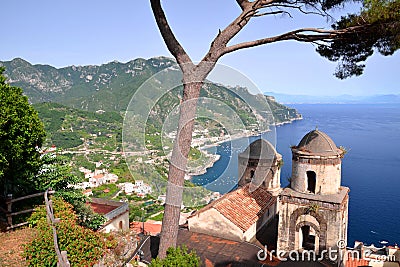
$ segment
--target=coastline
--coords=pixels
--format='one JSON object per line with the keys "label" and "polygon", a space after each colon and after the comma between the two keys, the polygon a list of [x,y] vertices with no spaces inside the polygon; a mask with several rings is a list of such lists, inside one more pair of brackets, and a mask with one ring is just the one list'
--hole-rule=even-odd
{"label": "coastline", "polygon": [[[185,175],[185,179],[187,180],[191,180],[192,176],[195,176],[205,174],[207,171],[207,169],[213,167],[215,163],[219,160],[221,156],[217,154],[210,154],[206,152],[205,152],[210,159],[210,161],[204,166],[197,167],[196,170],[189,172]],[[203,152],[204,154],[204,151]]]}
{"label": "coastline", "polygon": [[290,119],[287,121],[282,122],[278,123],[275,123],[275,126],[278,127],[283,125],[292,123],[293,122],[298,120],[302,120],[303,118],[301,114],[300,113],[300,117]]}
{"label": "coastline", "polygon": [[[253,132],[248,130],[248,131],[240,133],[233,135],[228,138],[224,138],[215,142],[215,143],[204,145],[199,148],[202,152],[203,153],[207,154],[205,155],[211,159],[205,166],[201,166],[197,168],[193,171],[188,172],[186,176],[185,177],[186,180],[191,180],[193,176],[204,175],[207,171],[207,169],[213,167],[216,162],[220,159],[220,155],[216,154],[211,154],[206,151],[207,148],[215,147],[223,143],[228,141],[232,141],[237,139],[250,137],[253,136],[257,136],[267,132],[271,131],[269,128],[268,130],[260,132]],[[277,127],[287,124],[293,123],[295,121],[304,119],[303,118],[300,114],[300,117],[294,118],[292,118],[286,121],[278,123],[275,123],[274,126]],[[207,138],[206,142],[211,141],[210,139],[212,138]]]}

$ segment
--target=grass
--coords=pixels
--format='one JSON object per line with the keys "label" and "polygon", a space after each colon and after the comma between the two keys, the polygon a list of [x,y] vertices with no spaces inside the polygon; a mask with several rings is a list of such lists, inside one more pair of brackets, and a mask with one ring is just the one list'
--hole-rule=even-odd
{"label": "grass", "polygon": [[149,218],[149,219],[157,221],[162,221],[164,213],[160,213],[155,216]]}

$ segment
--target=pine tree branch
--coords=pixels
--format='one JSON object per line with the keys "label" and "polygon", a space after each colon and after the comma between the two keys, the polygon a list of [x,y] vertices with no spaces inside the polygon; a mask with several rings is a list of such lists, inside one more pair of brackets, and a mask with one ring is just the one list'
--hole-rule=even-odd
{"label": "pine tree branch", "polygon": [[190,58],[184,49],[176,38],[170,27],[162,7],[160,1],[161,0],[150,0],[152,9],[157,25],[170,53],[175,57],[178,63],[181,67],[183,66],[194,65],[186,63],[192,63]]}
{"label": "pine tree branch", "polygon": [[247,0],[236,0],[236,1],[242,10],[242,11],[246,9],[251,3]]}
{"label": "pine tree branch", "polygon": [[248,48],[266,44],[280,41],[289,40],[294,40],[304,42],[329,41],[337,38],[355,30],[367,26],[365,25],[348,28],[341,30],[327,30],[315,28],[303,28],[292,31],[279,35],[241,43],[229,46],[224,49],[223,54],[225,54],[236,51],[240,49]]}

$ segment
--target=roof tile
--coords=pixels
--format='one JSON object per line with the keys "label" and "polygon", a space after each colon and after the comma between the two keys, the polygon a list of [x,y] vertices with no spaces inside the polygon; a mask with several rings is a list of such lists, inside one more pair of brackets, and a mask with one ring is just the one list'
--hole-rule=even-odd
{"label": "roof tile", "polygon": [[230,221],[240,228],[244,232],[248,230],[266,211],[268,208],[276,202],[276,197],[273,197],[264,187],[259,187],[252,192],[249,191],[249,184],[227,194],[198,211],[200,213],[211,208],[215,209]]}

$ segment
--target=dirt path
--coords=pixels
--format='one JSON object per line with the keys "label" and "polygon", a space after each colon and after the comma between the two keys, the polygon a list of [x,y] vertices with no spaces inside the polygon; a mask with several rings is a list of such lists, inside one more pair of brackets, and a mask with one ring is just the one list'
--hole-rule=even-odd
{"label": "dirt path", "polygon": [[24,249],[22,245],[26,244],[32,240],[34,233],[34,229],[28,228],[23,228],[14,231],[6,232],[0,232],[0,266],[5,267],[23,267],[27,265],[22,255]]}

